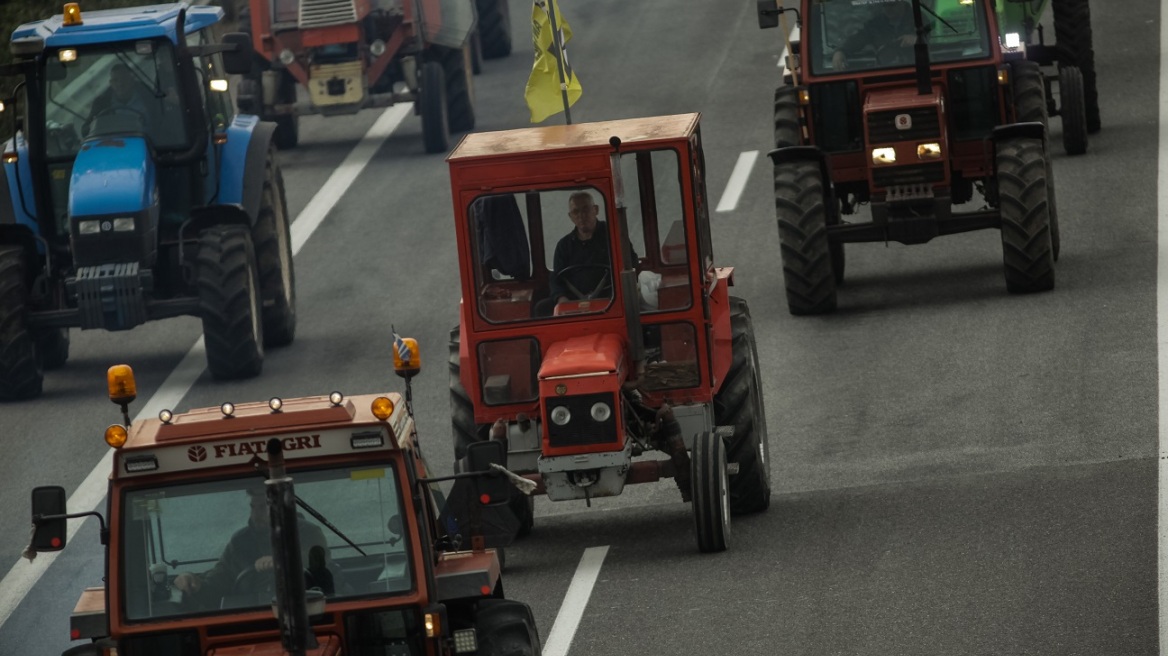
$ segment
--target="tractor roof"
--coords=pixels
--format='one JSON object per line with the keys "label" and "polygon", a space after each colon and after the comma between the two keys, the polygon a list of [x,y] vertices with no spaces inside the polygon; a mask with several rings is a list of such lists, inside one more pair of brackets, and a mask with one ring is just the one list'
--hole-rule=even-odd
{"label": "tractor roof", "polygon": [[449,156],[448,161],[476,158],[539,153],[546,154],[550,151],[598,148],[609,149],[611,137],[619,137],[624,144],[687,139],[697,130],[700,115],[696,113],[667,116],[626,119],[579,124],[533,127],[512,130],[467,134]]}
{"label": "tractor roof", "polygon": [[190,34],[220,21],[224,15],[222,8],[217,6],[190,6],[186,3],[165,4],[105,10],[85,11],[82,5],[82,21],[80,25],[64,26],[62,14],[40,21],[23,24],[12,33],[12,41],[41,38],[47,48],[62,47],[164,37],[176,42],[176,21],[180,10],[186,7],[185,33]]}

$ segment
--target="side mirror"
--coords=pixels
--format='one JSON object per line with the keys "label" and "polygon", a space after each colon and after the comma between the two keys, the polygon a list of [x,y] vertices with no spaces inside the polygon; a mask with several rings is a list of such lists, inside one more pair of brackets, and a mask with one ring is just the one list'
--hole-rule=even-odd
{"label": "side mirror", "polygon": [[[506,465],[506,452],[504,442],[496,440],[489,440],[471,443],[467,448],[466,454],[468,471],[481,471],[488,472],[492,471],[491,464]],[[503,475],[492,475],[474,478],[479,494],[480,503],[487,505],[503,504],[508,502],[512,493],[512,485]]]}
{"label": "side mirror", "polygon": [[[32,520],[35,527],[30,545],[36,552],[46,552],[59,551],[65,547],[67,530],[66,507],[66,494],[64,488],[59,486],[43,486],[32,489]],[[42,519],[49,516],[52,519]]]}
{"label": "side mirror", "polygon": [[765,29],[777,27],[779,22],[779,15],[781,12],[777,7],[776,0],[757,0],[758,20],[760,29]]}
{"label": "side mirror", "polygon": [[224,51],[222,57],[225,71],[229,74],[236,75],[248,75],[253,72],[254,54],[251,36],[242,32],[225,33],[222,40],[224,44],[233,45],[234,48]]}

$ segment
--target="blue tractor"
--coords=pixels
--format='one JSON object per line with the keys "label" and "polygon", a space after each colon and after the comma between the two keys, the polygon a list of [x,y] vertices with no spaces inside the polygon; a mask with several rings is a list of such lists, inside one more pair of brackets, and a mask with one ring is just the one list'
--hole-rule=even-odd
{"label": "blue tractor", "polygon": [[234,113],[227,74],[248,74],[254,56],[246,34],[219,34],[222,8],[181,3],[82,13],[77,3],[67,3],[61,15],[20,26],[9,44],[15,59],[0,74],[20,79],[0,118],[15,136],[4,145],[0,190],[0,400],[27,399],[41,394],[44,370],[62,366],[68,357],[70,328],[124,331],[151,320],[190,314],[202,318],[208,368],[216,379],[238,379],[260,374],[265,349],[293,341],[296,319],[292,249],[283,182],[273,146],[274,124]]}

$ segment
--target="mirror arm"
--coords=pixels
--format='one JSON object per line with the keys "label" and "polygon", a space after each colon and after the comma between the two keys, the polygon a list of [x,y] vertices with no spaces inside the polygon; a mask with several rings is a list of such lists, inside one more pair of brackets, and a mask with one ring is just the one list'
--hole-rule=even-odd
{"label": "mirror arm", "polygon": [[96,511],[87,511],[89,512],[58,514],[48,515],[36,514],[32,516],[32,521],[34,525],[38,526],[45,522],[63,519],[72,519],[92,516],[97,518],[99,522],[100,538],[101,544],[106,545],[108,542],[109,532],[104,519],[103,515]]}

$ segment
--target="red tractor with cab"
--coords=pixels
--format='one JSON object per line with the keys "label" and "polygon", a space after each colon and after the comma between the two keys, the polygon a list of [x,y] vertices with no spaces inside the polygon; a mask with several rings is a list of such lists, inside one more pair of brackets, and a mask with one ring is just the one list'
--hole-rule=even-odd
{"label": "red tractor with cab", "polygon": [[[699,550],[707,553],[727,548],[731,514],[765,511],[770,501],[770,458],[754,331],[746,301],[730,295],[734,268],[714,265],[699,114],[681,115],[467,134],[449,156],[462,292],[459,325],[451,330],[450,359],[453,434],[456,459],[484,440],[505,443],[508,469],[538,484],[537,491],[553,501],[582,500],[620,495],[625,485],[674,477],[684,501],[692,501]],[[525,532],[534,522],[530,498],[514,495],[512,505]],[[652,450],[666,454],[665,458],[638,458]]]}

